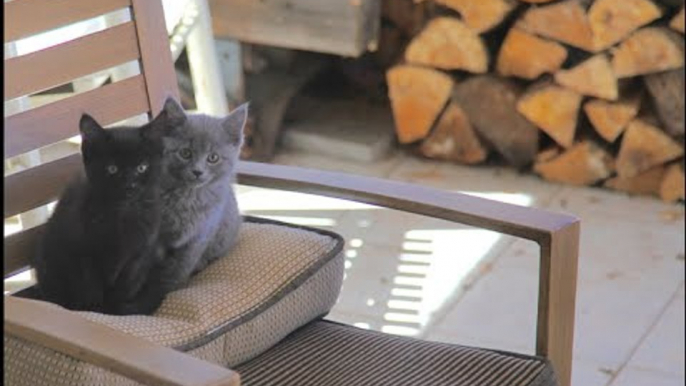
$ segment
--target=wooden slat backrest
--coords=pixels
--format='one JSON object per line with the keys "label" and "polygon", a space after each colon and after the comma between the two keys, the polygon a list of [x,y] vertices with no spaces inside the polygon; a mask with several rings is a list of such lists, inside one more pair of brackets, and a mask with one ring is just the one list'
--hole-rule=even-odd
{"label": "wooden slat backrest", "polygon": [[[5,160],[78,135],[78,121],[83,113],[89,113],[105,126],[146,112],[151,117],[159,112],[166,97],[178,97],[178,87],[170,52],[161,1],[139,0],[15,0],[4,3],[5,44],[27,37],[126,8],[131,10],[131,21],[29,54],[5,59],[4,101],[10,100],[69,83],[75,79],[133,61],[140,63],[141,74],[4,118]],[[5,177],[5,187],[4,218],[22,213],[55,200],[69,180],[83,168],[78,154],[27,169]],[[24,269],[42,229],[38,227],[5,237],[4,275]]]}

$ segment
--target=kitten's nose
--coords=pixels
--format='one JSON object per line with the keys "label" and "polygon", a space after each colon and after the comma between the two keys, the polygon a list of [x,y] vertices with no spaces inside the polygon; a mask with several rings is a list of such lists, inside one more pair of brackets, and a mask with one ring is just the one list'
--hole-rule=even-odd
{"label": "kitten's nose", "polygon": [[200,177],[203,173],[201,170],[193,170],[192,173],[194,174],[196,178]]}

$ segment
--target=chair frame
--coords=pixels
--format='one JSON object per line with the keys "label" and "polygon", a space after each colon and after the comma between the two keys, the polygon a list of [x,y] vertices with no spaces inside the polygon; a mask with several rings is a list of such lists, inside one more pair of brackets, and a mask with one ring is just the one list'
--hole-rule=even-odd
{"label": "chair frame", "polygon": [[[77,135],[78,120],[83,112],[87,112],[106,125],[146,111],[150,117],[159,112],[167,96],[178,97],[178,89],[164,24],[164,16],[160,0],[70,0],[70,7],[53,0],[16,0],[5,3],[5,42],[126,7],[132,10],[132,22],[34,53],[5,60],[5,100],[27,95],[116,64],[135,59],[141,64],[141,75],[5,118],[5,159]],[[552,363],[562,386],[570,386],[573,342],[580,223],[576,217],[403,183],[324,171],[241,161],[238,166],[238,184],[302,192],[361,202],[451,221],[534,241],[540,246],[540,263],[536,336],[536,354],[548,358]],[[236,372],[89,321],[72,312],[43,303],[5,295],[4,333],[32,342],[147,384],[186,386],[233,386],[241,384]],[[16,215],[56,200],[66,181],[81,168],[81,156],[77,154],[5,177],[5,218]],[[42,230],[42,225],[5,237],[4,277],[28,268],[28,255]],[[114,33],[124,36],[138,48],[130,52],[124,44],[119,51],[126,57],[118,58],[94,49]],[[73,66],[66,69],[37,72],[44,60]],[[78,68],[73,68],[75,53],[86,55],[78,61]]]}

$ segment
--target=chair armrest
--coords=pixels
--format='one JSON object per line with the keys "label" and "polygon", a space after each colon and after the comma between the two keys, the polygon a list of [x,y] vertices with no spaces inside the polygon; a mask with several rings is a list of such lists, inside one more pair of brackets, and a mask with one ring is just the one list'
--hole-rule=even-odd
{"label": "chair armrest", "polygon": [[9,296],[4,296],[4,333],[39,345],[122,375],[144,384],[171,386],[240,386],[240,379],[238,373],[163,346],[158,345],[83,318],[73,312],[41,302]]}
{"label": "chair armrest", "polygon": [[295,167],[241,161],[238,165],[238,183],[267,188],[296,191],[350,200],[447,220],[535,241],[539,244],[541,252],[536,349],[537,354],[549,358],[555,367],[561,386],[570,386],[579,238],[579,220],[573,216],[499,202],[469,195],[438,190],[401,182]]}

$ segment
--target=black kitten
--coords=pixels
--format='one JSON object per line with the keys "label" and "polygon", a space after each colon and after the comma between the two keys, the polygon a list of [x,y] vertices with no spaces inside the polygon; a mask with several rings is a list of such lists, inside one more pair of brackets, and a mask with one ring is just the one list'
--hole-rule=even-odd
{"label": "black kitten", "polygon": [[39,298],[73,310],[83,310],[117,314],[152,313],[160,304],[149,304],[148,308],[132,307],[131,302],[143,285],[152,265],[161,260],[161,252],[156,248],[160,222],[160,208],[159,193],[163,151],[162,142],[157,133],[155,121],[138,128],[124,127],[105,130],[90,116],[84,115],[79,123],[82,136],[82,157],[86,172],[67,187],[47,224],[43,238],[33,262],[37,273]]}

